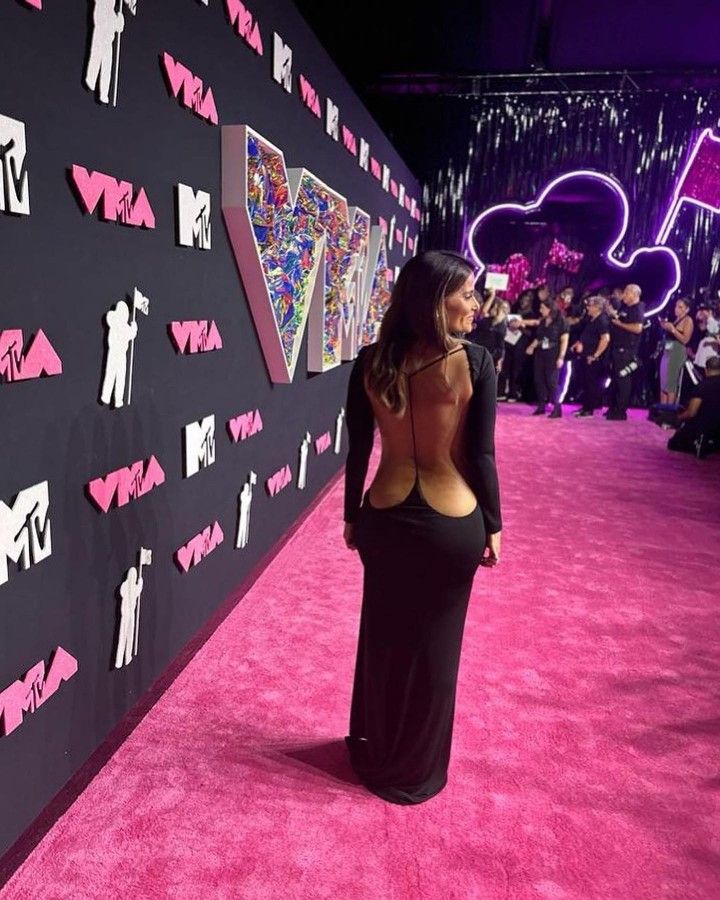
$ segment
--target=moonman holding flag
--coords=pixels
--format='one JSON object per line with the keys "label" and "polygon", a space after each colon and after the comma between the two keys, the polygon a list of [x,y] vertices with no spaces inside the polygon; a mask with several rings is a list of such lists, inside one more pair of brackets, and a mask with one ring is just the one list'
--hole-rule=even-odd
{"label": "moonman holding flag", "polygon": [[[132,314],[126,300],[121,300],[106,314],[105,319],[108,328],[106,361],[101,392],[101,403],[119,408],[132,400],[132,378],[134,362],[134,345],[137,334],[136,311],[140,311],[145,315],[149,315],[149,300],[136,287],[133,292]],[[128,378],[128,349],[130,358]],[[127,386],[127,402],[125,398]]]}

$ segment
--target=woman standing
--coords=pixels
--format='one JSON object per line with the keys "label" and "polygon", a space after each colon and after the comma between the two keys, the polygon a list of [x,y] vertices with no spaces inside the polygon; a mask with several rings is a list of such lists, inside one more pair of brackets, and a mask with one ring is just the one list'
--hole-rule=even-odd
{"label": "woman standing", "polygon": [[505,339],[508,327],[507,320],[510,309],[510,305],[507,301],[495,299],[490,307],[483,307],[484,315],[477,322],[468,337],[474,343],[487,349],[490,353],[493,363],[498,374],[501,369],[505,352]]}
{"label": "woman standing", "polygon": [[537,406],[532,415],[544,415],[548,401],[554,405],[549,418],[558,418],[562,416],[562,409],[559,399],[558,390],[559,374],[564,364],[569,340],[569,330],[565,318],[557,308],[556,301],[549,297],[540,302],[540,318],[535,337],[525,352],[534,356],[534,375],[537,398]]}
{"label": "woman standing", "polygon": [[[473,578],[479,564],[494,565],[499,561],[501,520],[494,450],[496,376],[489,352],[454,336],[470,333],[477,308],[473,269],[461,255],[433,250],[411,259],[400,273],[376,343],[362,349],[351,373],[346,410],[350,445],[346,468],[345,539],[348,547],[359,551],[364,568],[364,589],[348,743],[352,765],[367,788],[384,799],[401,804],[421,803],[438,793],[446,785],[453,726],[456,684],[463,630]],[[379,469],[368,491],[362,496],[376,422],[383,441]]]}
{"label": "woman standing", "polygon": [[678,394],[680,377],[684,365],[688,357],[686,345],[692,340],[694,325],[690,312],[690,304],[687,299],[681,298],[675,302],[675,321],[671,322],[661,318],[660,323],[666,334],[660,365],[660,375],[661,391],[660,402],[664,404],[674,404]]}

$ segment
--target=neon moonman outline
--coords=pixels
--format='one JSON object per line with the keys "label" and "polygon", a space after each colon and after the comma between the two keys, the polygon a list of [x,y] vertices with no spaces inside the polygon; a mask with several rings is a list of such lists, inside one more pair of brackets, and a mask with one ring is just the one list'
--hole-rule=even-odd
{"label": "neon moonman outline", "polygon": [[658,243],[665,244],[677,217],[684,203],[695,205],[714,213],[720,212],[720,206],[707,201],[683,194],[687,178],[701,151],[713,153],[720,161],[720,138],[714,134],[712,128],[707,128],[702,131],[691,150],[681,173],[676,180],[674,191],[665,216],[658,230],[656,239]]}
{"label": "neon moonman outline", "polygon": [[26,132],[24,122],[0,114],[0,212],[18,215],[30,215],[30,202],[28,176],[26,164]]}
{"label": "neon moonman outline", "polygon": [[0,692],[0,719],[2,723],[1,735],[8,736],[23,723],[23,713],[33,713],[59,690],[60,685],[75,675],[78,670],[78,661],[59,645],[53,654],[46,672],[45,660],[40,660],[22,678],[17,680]]}
{"label": "neon moonman outline", "polygon": [[52,555],[52,540],[49,510],[49,488],[48,481],[43,481],[19,491],[10,505],[0,500],[0,585],[5,584],[9,579],[8,560],[13,561],[21,570],[26,570]]}
{"label": "neon moonman outline", "polygon": [[[376,298],[389,296],[386,280],[380,284],[386,273],[376,271],[386,249],[384,238],[365,212],[354,207],[305,168],[287,170],[283,152],[245,125],[222,127],[222,207],[230,239],[249,302],[271,380],[279,384],[292,382],[306,327],[308,331],[308,370],[322,373],[356,356],[364,341],[363,326]],[[297,219],[302,218],[304,226],[298,230]],[[296,261],[289,270],[285,260]]]}
{"label": "neon moonman outline", "polygon": [[631,268],[639,254],[661,253],[668,254],[673,264],[675,276],[672,286],[668,289],[657,307],[644,313],[646,317],[652,316],[663,308],[680,283],[681,268],[677,254],[670,248],[665,246],[643,247],[636,249],[625,263],[613,254],[624,238],[629,220],[629,201],[621,184],[612,176],[593,170],[581,169],[568,172],[550,181],[542,190],[537,199],[527,204],[511,203],[497,204],[488,208],[478,215],[472,223],[467,234],[467,244],[470,255],[478,267],[477,278],[487,267],[477,254],[474,245],[474,238],[479,226],[489,217],[500,211],[533,212],[541,206],[547,196],[553,189],[566,180],[578,177],[587,177],[602,182],[611,188],[620,204],[621,212],[617,237],[602,255],[610,265],[625,270]]}

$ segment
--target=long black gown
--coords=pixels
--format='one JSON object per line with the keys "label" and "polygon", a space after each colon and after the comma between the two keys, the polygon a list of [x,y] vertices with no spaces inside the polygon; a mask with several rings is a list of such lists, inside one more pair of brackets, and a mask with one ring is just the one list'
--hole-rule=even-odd
{"label": "long black gown", "polygon": [[363,598],[349,732],[346,739],[353,768],[367,788],[384,799],[401,804],[423,803],[445,787],[450,755],[458,668],[464,625],[473,578],[484,552],[487,534],[501,530],[499,495],[494,455],[496,377],[490,353],[484,348],[467,344],[453,352],[466,352],[473,392],[461,425],[465,432],[454,436],[465,451],[462,473],[478,502],[469,515],[453,516],[438,512],[424,498],[417,458],[415,420],[413,416],[413,375],[408,380],[415,482],[409,495],[399,504],[385,508],[373,508],[363,491],[373,439],[375,419],[364,381],[364,368],[372,346],[362,350],[351,373],[346,411],[350,445],[346,469],[345,520],[354,523],[354,538],[364,566]]}

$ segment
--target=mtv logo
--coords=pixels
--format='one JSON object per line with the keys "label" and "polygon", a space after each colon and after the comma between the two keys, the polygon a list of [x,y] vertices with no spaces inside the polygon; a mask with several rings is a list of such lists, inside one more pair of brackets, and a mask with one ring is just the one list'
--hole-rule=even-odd
{"label": "mtv logo", "polygon": [[30,215],[28,176],[26,169],[26,140],[24,123],[0,114],[0,211],[21,215]]}
{"label": "mtv logo", "polygon": [[195,191],[187,185],[178,182],[176,195],[177,205],[177,239],[179,245],[206,250],[211,249],[211,198],[209,193],[201,190]]}
{"label": "mtv logo", "polygon": [[283,87],[286,92],[292,93],[292,61],[293,55],[291,47],[285,44],[280,36],[274,32],[273,78],[274,80]]}
{"label": "mtv logo", "polygon": [[215,463],[215,418],[214,414],[204,418],[200,421],[191,423],[184,427],[184,477],[187,478]]}
{"label": "mtv logo", "polygon": [[24,570],[50,556],[52,551],[51,528],[49,517],[49,493],[48,482],[44,481],[20,491],[10,507],[0,500],[0,585],[8,582],[8,559]]}
{"label": "mtv logo", "polygon": [[331,99],[326,98],[326,133],[336,141],[339,141],[339,107],[335,105]]}

